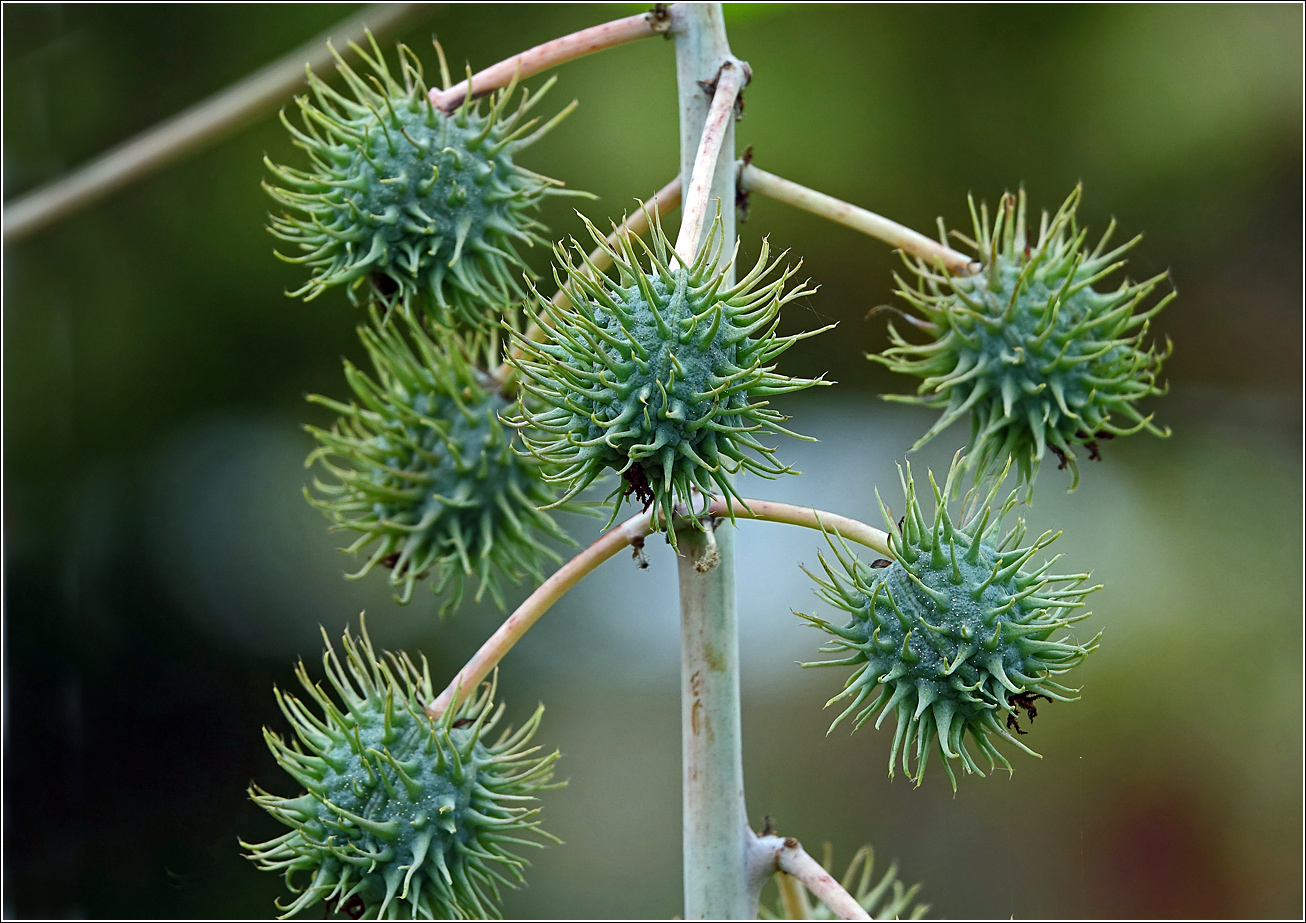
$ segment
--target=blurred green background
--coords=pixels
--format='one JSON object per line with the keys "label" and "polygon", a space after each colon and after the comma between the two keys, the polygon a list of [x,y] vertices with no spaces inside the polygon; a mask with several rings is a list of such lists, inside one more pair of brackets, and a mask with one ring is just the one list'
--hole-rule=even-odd
{"label": "blurred green background", "polygon": [[[921,788],[885,778],[888,733],[823,734],[843,670],[799,671],[820,641],[788,612],[817,606],[796,562],[815,563],[816,537],[783,527],[744,523],[739,546],[749,815],[847,860],[863,841],[923,886],[934,915],[977,917],[1300,917],[1302,909],[1301,371],[1302,11],[1299,6],[805,6],[727,5],[733,48],[755,71],[738,137],[760,166],[931,231],[937,214],[965,229],[967,192],[991,201],[1024,182],[1032,201],[1053,208],[1082,179],[1085,223],[1147,234],[1129,264],[1134,278],[1170,269],[1180,296],[1153,327],[1175,342],[1169,396],[1153,405],[1174,436],[1115,441],[1072,496],[1054,465],[1044,470],[1031,526],[1065,528],[1058,548],[1107,587],[1091,598],[1103,646],[1078,672],[1083,701],[1044,709],[1030,739],[1044,759],[1017,758],[1015,777],[964,778],[954,797],[936,763]],[[491,607],[467,609],[440,624],[430,594],[401,610],[378,578],[349,585],[322,518],[301,500],[307,423],[329,421],[303,394],[344,395],[340,356],[361,357],[352,329],[362,318],[338,292],[307,305],[282,297],[302,276],[272,257],[261,158],[300,163],[271,111],[255,125],[4,253],[5,916],[267,917],[282,885],[241,858],[236,838],[265,839],[278,828],[245,798],[250,780],[289,794],[258,729],[283,726],[270,689],[291,684],[294,659],[319,657],[318,624],[335,636],[365,608],[378,642],[422,651],[448,677],[501,618]],[[540,699],[548,706],[541,741],[561,748],[569,787],[545,797],[546,825],[568,843],[539,854],[527,887],[507,898],[509,916],[671,916],[680,912],[678,644],[673,559],[659,543],[643,573],[621,556],[548,615],[506,662],[502,688],[517,721]],[[355,11],[352,5],[4,5],[4,200],[10,201],[265,64]],[[873,485],[897,493],[895,465],[932,417],[877,399],[910,388],[862,358],[885,343],[883,314],[897,257],[872,240],[756,198],[741,235],[749,252],[763,235],[802,258],[820,292],[790,307],[789,330],[835,320],[841,327],[790,352],[786,372],[829,373],[841,386],[787,402],[794,426],[823,440],[781,448],[806,476],[746,489],[876,520]],[[673,48],[653,39],[563,67],[557,105],[578,96],[580,111],[523,159],[532,168],[601,196],[584,210],[601,225],[668,180],[677,166]],[[454,62],[484,66],[529,45],[637,7],[438,5],[403,35],[434,68],[429,37],[436,31]],[[920,465],[943,466],[966,435],[955,428],[918,455]],[[543,215],[559,236],[581,230],[566,200]]]}

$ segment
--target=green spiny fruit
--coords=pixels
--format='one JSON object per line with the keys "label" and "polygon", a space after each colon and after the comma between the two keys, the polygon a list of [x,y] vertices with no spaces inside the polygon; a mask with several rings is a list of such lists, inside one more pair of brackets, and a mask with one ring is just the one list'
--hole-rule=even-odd
{"label": "green spiny fruit", "polygon": [[331,431],[307,426],[320,443],[306,464],[320,461],[334,482],[315,481],[316,497],[306,489],[308,500],[325,512],[335,528],[359,533],[346,552],[368,552],[366,564],[350,579],[361,579],[379,564],[391,568],[390,580],[401,603],[410,601],[415,583],[432,573],[435,593],[452,590],[441,612],[456,608],[462,600],[466,576],[478,577],[477,601],[486,590],[502,609],[503,599],[497,576],[502,574],[515,583],[528,574],[539,582],[544,559],[561,560],[540,538],[573,542],[540,506],[550,505],[558,493],[545,482],[542,463],[514,449],[515,432],[500,419],[514,404],[503,396],[494,377],[476,365],[477,353],[494,353],[483,337],[466,338],[437,327],[432,335],[406,314],[400,315],[409,335],[405,338],[394,313],[381,325],[373,313],[373,325],[358,328],[375,370],[375,379],[345,361],[345,375],[358,403],[345,404],[315,395],[309,398],[342,414]]}
{"label": "green spiny fruit", "polygon": [[521,805],[549,786],[557,752],[539,758],[528,744],[538,726],[543,706],[515,733],[508,729],[491,744],[486,739],[504,711],[493,704],[494,688],[488,684],[465,705],[433,720],[422,709],[435,696],[425,658],[419,669],[406,654],[379,659],[364,628],[360,642],[344,632],[342,661],[327,639],[324,671],[340,702],[310,680],[301,661],[296,674],[321,716],[302,700],[276,690],[277,701],[298,738],[290,743],[265,728],[265,737],[278,762],[307,792],[287,799],[251,786],[251,798],[291,830],[264,843],[242,845],[259,868],[282,873],[295,898],[280,908],[288,918],[325,901],[328,907],[368,919],[498,918],[499,883],[514,887],[526,862],[508,850],[514,845],[544,845],[521,836],[528,832],[554,840],[539,829],[538,810]]}
{"label": "green spiny fruit", "polygon": [[[998,761],[1010,771],[1010,764],[989,739],[992,733],[1037,756],[1011,733],[1024,734],[1018,723],[1020,710],[1033,719],[1036,699],[1073,701],[1076,691],[1052,680],[1081,662],[1097,645],[1098,637],[1083,645],[1052,635],[1089,615],[1073,613],[1096,586],[1084,587],[1088,574],[1061,576],[1047,574],[1059,555],[1034,569],[1025,569],[1032,557],[1058,537],[1047,532],[1027,547],[1018,547],[1024,535],[1024,520],[999,538],[1002,519],[1015,503],[1015,493],[994,513],[995,484],[973,513],[955,524],[945,505],[964,464],[955,459],[943,492],[929,475],[937,512],[932,523],[925,521],[909,468],[903,480],[906,515],[897,523],[881,501],[895,560],[865,564],[845,547],[833,546],[838,568],[821,559],[828,580],[817,577],[819,597],[850,614],[851,620],[841,628],[814,616],[801,616],[834,637],[824,651],[847,651],[846,659],[808,664],[857,666],[841,693],[828,703],[850,700],[831,728],[856,711],[854,729],[879,710],[876,727],[891,713],[897,723],[889,760],[889,775],[901,750],[903,771],[919,785],[935,739],[954,789],[957,783],[950,761],[959,760],[965,771],[985,775],[965,747],[968,734],[994,769]],[[908,761],[915,742],[915,769]]]}
{"label": "green spiny fruit", "polygon": [[923,379],[916,396],[891,396],[887,399],[943,408],[943,415],[915,445],[916,449],[963,415],[971,415],[970,465],[977,479],[999,472],[1011,458],[1025,484],[1030,484],[1047,449],[1053,451],[1078,483],[1075,446],[1085,446],[1091,459],[1099,458],[1099,441],[1145,429],[1159,436],[1169,435],[1134,406],[1143,398],[1164,393],[1156,379],[1170,350],[1144,344],[1150,320],[1175,296],[1172,291],[1147,310],[1137,310],[1167,273],[1136,284],[1126,280],[1110,292],[1097,292],[1093,286],[1125,264],[1116,258],[1136,244],[1139,237],[1107,252],[1114,221],[1091,253],[1084,248],[1087,231],[1078,229],[1075,215],[1082,191],[1078,186],[1051,220],[1044,212],[1036,240],[1027,235],[1025,194],[1006,195],[991,228],[987,208],[970,204],[976,238],[973,242],[983,267],[974,275],[954,275],[918,260],[909,264],[919,278],[914,289],[898,278],[899,292],[925,319],[908,319],[935,339],[920,345],[908,342],[890,325],[891,348],[868,357],[891,368]]}
{"label": "green spiny fruit", "polygon": [[[724,268],[717,268],[722,239],[718,217],[692,266],[680,265],[658,222],[653,222],[650,245],[634,235],[620,235],[614,249],[588,220],[589,232],[617,267],[617,280],[604,276],[573,239],[580,267],[561,245],[555,251],[567,274],[573,307],[565,311],[537,296],[530,318],[546,331],[544,343],[517,336],[521,357],[515,361],[528,396],[523,417],[533,428],[526,442],[539,456],[558,467],[554,479],[567,487],[563,500],[575,496],[609,468],[625,478],[608,498],[633,493],[646,509],[653,504],[668,524],[677,500],[693,510],[696,490],[705,509],[711,493],[738,498],[728,475],[744,469],[769,478],[789,471],[757,437],[777,433],[797,436],[780,425],[785,419],[765,398],[827,383],[775,374],[774,361],[796,341],[823,331],[784,337],[775,334],[782,305],[811,291],[801,286],[784,293],[784,285],[797,267],[784,269],[775,280],[764,281],[780,260],[768,264],[769,248],[764,240],[757,266],[736,284],[726,285]],[[636,243],[650,261],[647,272],[638,262]]]}
{"label": "green spiny fruit", "polygon": [[[877,882],[874,877],[874,851],[870,845],[864,845],[855,854],[840,882],[842,886],[863,908],[873,920],[921,919],[929,909],[929,905],[913,902],[921,886],[917,884],[906,888],[897,877],[897,863],[892,863]],[[773,907],[759,906],[759,918],[765,920],[806,919],[811,920],[834,920],[837,916],[823,904],[810,906],[803,885],[794,880],[789,901],[783,892]],[[834,876],[833,851],[831,844],[825,843],[822,867]]]}
{"label": "green spiny fruit", "polygon": [[490,325],[510,301],[524,297],[519,275],[527,271],[514,246],[544,243],[544,226],[529,216],[545,195],[562,193],[559,183],[516,165],[514,156],[553,128],[575,104],[532,133],[536,120],[522,121],[553,81],[532,98],[526,93],[517,111],[506,113],[516,82],[493,97],[487,114],[470,97],[450,115],[433,106],[416,57],[402,44],[399,49],[402,82],[394,77],[373,39],[371,56],[354,44],[350,46],[374,71],[366,81],[337,57],[340,71],[354,97],[348,99],[309,73],[313,99],[298,97],[303,130],[281,118],[313,163],[307,172],[265,162],[281,186],[263,185],[288,213],[271,219],[270,232],[299,252],[281,258],[310,267],[313,276],[294,295],[312,299],[331,286],[344,284],[354,302],[378,299],[388,305],[415,299],[442,324]]}

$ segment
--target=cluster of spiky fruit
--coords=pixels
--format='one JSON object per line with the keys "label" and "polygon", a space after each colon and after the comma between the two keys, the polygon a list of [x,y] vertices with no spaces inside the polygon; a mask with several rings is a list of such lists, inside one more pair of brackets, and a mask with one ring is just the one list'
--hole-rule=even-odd
{"label": "cluster of spiky fruit", "polygon": [[[761,439],[789,432],[768,398],[827,382],[777,375],[774,361],[803,335],[777,336],[780,309],[811,290],[784,287],[795,270],[771,261],[765,240],[756,266],[735,284],[723,264],[719,218],[693,262],[679,259],[655,218],[648,243],[628,232],[609,240],[585,223],[617,277],[607,276],[579,244],[556,248],[560,297],[550,302],[518,277],[531,277],[515,247],[546,242],[531,212],[562,185],[516,165],[514,157],[571,110],[538,127],[526,115],[552,83],[508,113],[516,82],[492,97],[486,114],[469,93],[452,113],[436,108],[413,53],[401,46],[397,79],[373,39],[370,52],[351,46],[373,72],[366,79],[339,61],[351,98],[310,75],[311,96],[298,99],[304,127],[287,126],[313,163],[307,171],[267,164],[282,185],[266,188],[288,211],[271,228],[312,275],[294,295],[310,299],[338,284],[371,309],[371,325],[359,329],[375,373],[344,364],[356,403],[312,398],[342,415],[331,431],[310,427],[320,446],[312,456],[333,478],[308,495],[368,558],[356,577],[387,566],[401,604],[430,575],[448,610],[461,602],[469,576],[502,607],[498,577],[541,579],[547,539],[569,540],[545,510],[567,503],[610,469],[622,478],[608,500],[633,494],[670,532],[677,511],[693,522],[717,494],[741,502],[730,477],[744,470],[770,478],[790,471]],[[1144,343],[1149,321],[1174,295],[1139,309],[1165,275],[1097,292],[1135,241],[1107,252],[1113,225],[1090,253],[1075,221],[1079,189],[1030,237],[1024,195],[1006,197],[994,220],[971,203],[980,271],[960,276],[916,260],[917,285],[898,284],[933,342],[915,345],[890,328],[893,344],[878,361],[924,380],[911,401],[944,410],[918,447],[965,414],[972,422],[970,456],[955,461],[942,491],[930,475],[936,515],[927,524],[909,468],[902,479],[907,511],[898,523],[883,506],[893,558],[866,564],[838,543],[818,595],[851,617],[844,626],[803,615],[834,638],[823,650],[848,656],[821,664],[856,667],[835,702],[847,703],[835,722],[897,719],[889,760],[920,785],[931,751],[937,748],[955,790],[954,765],[985,775],[967,746],[1010,769],[993,736],[1017,745],[1040,700],[1072,701],[1076,691],[1055,681],[1096,648],[1064,633],[1083,617],[1087,575],[1056,576],[1030,562],[1055,536],[1021,547],[1025,523],[999,535],[1017,495],[995,507],[996,492],[1012,461],[1028,486],[1049,450],[1078,478],[1075,448],[1142,429],[1165,435],[1135,404],[1154,393],[1165,352]],[[365,918],[497,917],[499,886],[522,878],[511,844],[540,845],[537,811],[520,805],[550,783],[554,759],[528,746],[541,716],[487,744],[486,735],[501,717],[492,686],[436,719],[423,709],[435,697],[428,670],[403,655],[378,656],[364,630],[360,642],[345,632],[342,657],[327,642],[325,672],[340,701],[297,672],[320,716],[293,695],[276,693],[296,740],[264,732],[277,761],[308,791],[291,799],[252,789],[254,800],[290,829],[271,841],[245,846],[261,868],[283,872],[294,897],[282,908],[289,917],[318,905]],[[892,870],[873,887],[870,852],[861,852],[844,883],[873,914],[921,913]],[[492,346],[513,302],[529,297],[530,334],[511,329],[523,397],[506,397]],[[956,523],[945,508],[966,467],[976,481],[993,481]],[[518,425],[530,454],[513,450]]]}
{"label": "cluster of spiky fruit", "polygon": [[317,497],[305,490],[310,502],[324,510],[336,528],[360,533],[346,551],[368,553],[368,560],[353,577],[361,578],[379,565],[389,567],[399,602],[409,602],[416,582],[432,574],[435,593],[450,591],[443,611],[459,606],[467,577],[478,577],[477,601],[486,590],[500,607],[504,606],[498,575],[517,582],[527,575],[542,580],[541,563],[559,556],[540,539],[571,541],[542,507],[551,504],[558,492],[544,482],[544,468],[538,460],[515,450],[516,433],[500,419],[513,405],[490,374],[477,366],[476,358],[493,357],[482,336],[463,337],[435,326],[430,333],[408,314],[379,323],[374,313],[372,325],[358,328],[376,373],[372,378],[345,360],[345,375],[358,401],[348,405],[315,395],[311,399],[342,414],[331,431],[307,426],[320,445],[307,462],[320,461],[334,482],[315,481]]}
{"label": "cluster of spiky fruit", "polygon": [[881,502],[894,559],[865,564],[845,547],[833,545],[837,568],[821,557],[827,579],[817,578],[819,596],[852,617],[841,627],[814,616],[802,616],[834,637],[824,651],[847,651],[847,658],[809,665],[846,665],[858,667],[832,702],[849,701],[830,729],[855,712],[855,728],[879,710],[876,727],[891,713],[897,722],[889,760],[890,776],[900,751],[903,771],[919,785],[934,742],[955,788],[951,761],[959,761],[965,771],[984,774],[965,745],[968,735],[993,767],[1012,768],[988,735],[994,734],[1033,754],[1011,731],[1026,734],[1019,726],[1022,711],[1033,719],[1037,699],[1071,701],[1077,691],[1052,680],[1081,662],[1096,646],[1097,638],[1082,645],[1067,637],[1052,637],[1089,614],[1076,612],[1094,587],[1084,585],[1088,575],[1048,575],[1055,558],[1026,570],[1033,557],[1057,537],[1047,532],[1027,547],[1018,547],[1025,533],[1023,520],[1002,536],[1001,521],[1015,503],[1015,494],[995,511],[996,484],[964,521],[954,523],[945,506],[962,468],[955,459],[943,491],[929,475],[936,510],[933,522],[926,522],[909,468],[902,480],[907,510],[899,524]]}
{"label": "cluster of spiky fruit", "polygon": [[[515,247],[545,242],[543,226],[529,215],[544,196],[559,193],[561,184],[519,166],[513,157],[553,127],[572,107],[540,127],[524,118],[552,83],[508,113],[516,82],[493,96],[487,113],[469,96],[451,115],[433,105],[418,62],[410,50],[400,45],[400,80],[394,76],[373,39],[370,53],[350,45],[372,70],[371,84],[338,58],[339,70],[354,98],[342,95],[310,73],[312,98],[298,97],[303,129],[282,120],[313,163],[308,171],[266,163],[281,185],[264,187],[288,212],[272,219],[271,232],[295,250],[282,258],[309,266],[313,276],[295,294],[311,299],[333,285],[345,285],[354,301],[415,302],[444,324],[491,325],[510,302],[523,296],[520,276],[526,269]],[[441,56],[446,88],[449,77]]]}
{"label": "cluster of spiky fruit", "polygon": [[923,378],[916,395],[889,398],[943,409],[943,414],[914,447],[918,447],[968,413],[972,427],[967,459],[977,479],[999,472],[1011,458],[1024,482],[1031,482],[1046,451],[1051,449],[1078,482],[1075,446],[1086,446],[1090,458],[1098,458],[1098,441],[1143,430],[1168,436],[1135,406],[1142,398],[1163,393],[1156,381],[1168,350],[1144,344],[1149,322],[1173,297],[1172,291],[1147,310],[1137,310],[1166,274],[1137,283],[1125,281],[1112,291],[1100,292],[1092,287],[1124,264],[1116,259],[1140,239],[1107,251],[1114,221],[1091,253],[1085,250],[1086,231],[1078,228],[1075,215],[1082,191],[1077,187],[1051,220],[1044,212],[1036,239],[1027,226],[1025,193],[1005,197],[991,225],[986,207],[971,204],[976,248],[982,267],[975,275],[954,275],[919,260],[909,263],[918,278],[915,288],[898,279],[900,293],[924,318],[911,322],[935,338],[924,345],[908,342],[890,325],[891,347],[873,358],[896,371]]}
{"label": "cluster of spiky fruit", "polygon": [[[547,332],[543,343],[517,336],[521,356],[515,363],[530,399],[522,416],[533,428],[526,438],[531,449],[558,469],[552,475],[572,498],[608,469],[624,478],[609,499],[624,491],[656,509],[668,524],[678,501],[692,511],[717,491],[728,498],[737,496],[728,476],[743,469],[770,478],[789,471],[757,437],[789,432],[766,398],[825,382],[784,376],[773,371],[775,358],[810,333],[781,337],[775,333],[781,306],[811,291],[800,286],[783,291],[793,267],[766,281],[774,267],[765,240],[756,266],[734,285],[726,282],[727,267],[719,265],[722,236],[718,218],[692,265],[681,265],[656,219],[648,243],[630,234],[618,236],[613,246],[587,221],[591,235],[616,267],[616,280],[604,275],[574,240],[579,266],[563,246],[556,251],[569,279],[557,282],[572,298],[566,311],[538,296],[529,316]],[[639,263],[637,245],[648,259],[648,270]]]}
{"label": "cluster of spiky fruit", "polygon": [[265,737],[279,764],[307,790],[301,796],[286,799],[253,787],[251,797],[290,831],[261,844],[242,844],[258,867],[282,873],[295,898],[280,908],[288,918],[321,904],[359,919],[449,919],[498,917],[499,884],[514,886],[526,862],[509,850],[512,845],[543,845],[522,835],[550,836],[539,830],[538,810],[521,805],[549,784],[557,752],[541,757],[529,745],[542,713],[542,706],[520,730],[503,732],[492,744],[487,737],[503,715],[503,706],[494,707],[494,686],[488,685],[461,707],[433,720],[423,710],[434,694],[426,662],[419,667],[406,655],[379,657],[364,629],[360,640],[343,635],[343,662],[328,640],[324,663],[327,680],[336,691],[338,702],[309,679],[302,662],[296,674],[321,715],[294,696],[277,692],[278,701],[296,736],[292,743],[265,729]]}

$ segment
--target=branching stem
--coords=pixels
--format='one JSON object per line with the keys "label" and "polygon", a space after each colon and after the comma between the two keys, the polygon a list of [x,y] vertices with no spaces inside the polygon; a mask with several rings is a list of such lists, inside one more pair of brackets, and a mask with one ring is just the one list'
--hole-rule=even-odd
{"label": "branching stem", "polygon": [[709,110],[695,158],[691,182],[685,195],[681,226],[675,246],[675,250],[685,265],[692,263],[696,255],[707,211],[714,170],[728,128],[733,121],[739,92],[748,81],[750,76],[746,65],[741,62],[726,61],[722,64],[713,93],[713,99]]}
{"label": "branching stem", "polygon": [[948,272],[955,274],[969,274],[978,270],[979,265],[972,257],[954,250],[919,233],[882,216],[765,171],[747,162],[740,168],[739,181],[742,191],[757,193],[839,223],[873,237],[922,260],[932,266],[942,265]]}
{"label": "branching stem", "polygon": [[[631,545],[640,545],[645,537],[655,530],[650,510],[636,515],[610,530],[556,571],[517,608],[458,673],[446,688],[425,710],[433,717],[439,717],[466,694],[473,692],[520,639],[551,606],[601,564]],[[834,513],[772,501],[749,499],[733,505],[736,519],[749,519],[801,526],[836,535],[889,556],[888,534],[864,523]],[[713,498],[706,514],[710,518],[730,515],[725,499]]]}
{"label": "branching stem", "polygon": [[430,96],[435,106],[449,113],[468,98],[476,99],[505,86],[515,78],[524,79],[561,64],[631,41],[667,33],[671,20],[665,10],[654,10],[601,24],[549,41],[497,63],[477,73],[470,78],[471,93],[468,92],[469,80],[464,80],[446,90],[431,89]]}
{"label": "branching stem", "polygon": [[803,884],[841,920],[872,920],[868,912],[836,879],[805,851],[797,839],[768,835],[754,836],[750,844],[750,866],[787,874]]}

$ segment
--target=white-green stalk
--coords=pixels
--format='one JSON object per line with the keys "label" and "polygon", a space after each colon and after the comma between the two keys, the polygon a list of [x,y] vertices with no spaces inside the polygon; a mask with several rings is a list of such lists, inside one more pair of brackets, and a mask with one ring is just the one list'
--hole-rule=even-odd
{"label": "white-green stalk", "polygon": [[[739,662],[734,573],[734,529],[727,526],[716,532],[684,529],[679,537],[682,658],[683,885],[685,919],[750,919],[756,917],[757,901],[747,874],[748,845],[753,835],[747,824],[742,771]],[[714,85],[725,64],[743,66],[731,54],[720,3],[689,3],[672,6],[672,33],[676,43],[681,179],[686,195],[681,214],[690,215],[696,206],[688,200],[688,191],[694,187],[694,167],[712,100],[700,84]],[[714,173],[706,191],[706,201],[720,200],[724,258],[728,259],[735,246],[735,187],[733,118],[725,118]],[[702,239],[683,242],[688,251],[696,251]],[[732,269],[724,284],[734,282]]]}

